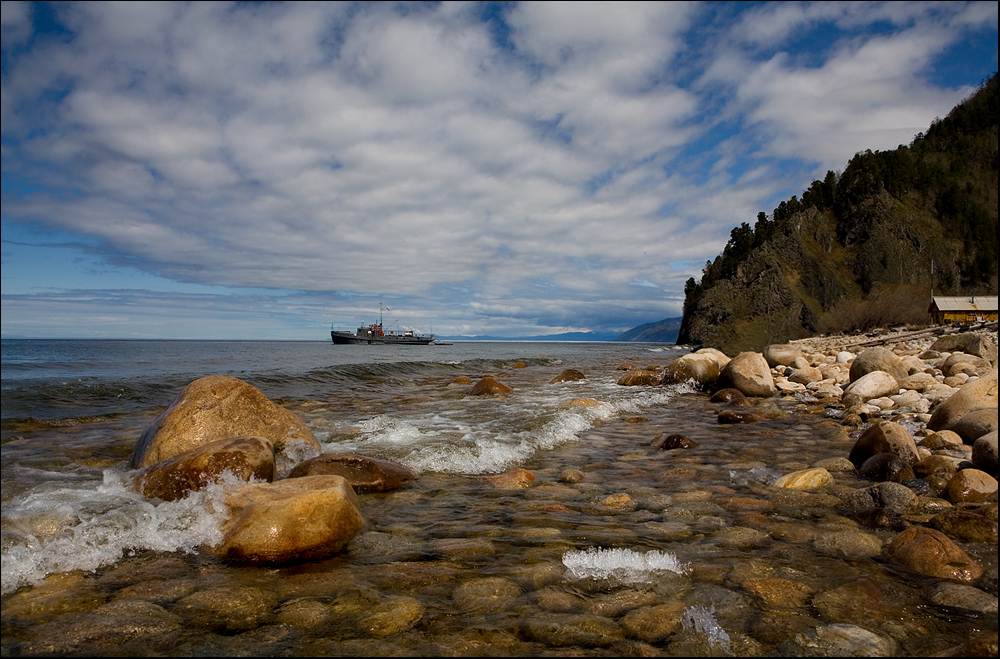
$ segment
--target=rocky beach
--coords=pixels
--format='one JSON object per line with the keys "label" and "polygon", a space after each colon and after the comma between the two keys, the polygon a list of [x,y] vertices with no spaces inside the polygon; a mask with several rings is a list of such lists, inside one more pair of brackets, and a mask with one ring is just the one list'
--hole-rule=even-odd
{"label": "rocky beach", "polygon": [[[688,352],[630,346],[578,351],[577,360],[528,358],[493,361],[488,374],[461,361],[393,381],[394,396],[329,403],[316,397],[275,404],[258,388],[234,376],[199,377],[182,389],[168,406],[129,421],[143,431],[113,443],[97,492],[115,501],[100,508],[97,494],[72,508],[65,492],[23,486],[15,497],[5,485],[3,643],[4,655],[66,654],[389,655],[736,655],[857,656],[995,654],[997,641],[996,334],[899,334],[814,338],[731,356],[709,348]],[[460,446],[413,446],[415,410],[436,408],[439,434],[458,411],[507,424],[544,404],[550,407],[514,433],[519,441],[502,460],[482,460],[503,441],[498,433],[472,453]],[[37,430],[5,423],[5,468]],[[73,553],[99,552],[117,542],[117,548],[71,570]]]}

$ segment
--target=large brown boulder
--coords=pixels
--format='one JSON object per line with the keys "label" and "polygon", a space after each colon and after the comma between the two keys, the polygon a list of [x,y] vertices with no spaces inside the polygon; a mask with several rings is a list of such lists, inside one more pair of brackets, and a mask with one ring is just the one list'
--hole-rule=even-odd
{"label": "large brown boulder", "polygon": [[941,532],[924,527],[912,526],[896,536],[886,548],[886,555],[910,570],[928,576],[964,582],[976,581],[984,570],[979,563]]}
{"label": "large brown boulder", "polygon": [[510,387],[498,381],[492,376],[487,375],[481,378],[472,388],[469,392],[472,395],[506,395],[514,391]]}
{"label": "large brown boulder", "polygon": [[777,391],[768,365],[762,354],[754,352],[742,352],[735,356],[726,366],[720,375],[719,384],[726,386],[731,386],[741,391],[744,395],[763,397],[776,395]]}
{"label": "large brown boulder", "polygon": [[617,382],[618,385],[627,386],[650,386],[660,384],[662,376],[656,371],[648,369],[633,369],[624,374]]}
{"label": "large brown boulder", "polygon": [[898,356],[890,350],[882,347],[874,347],[862,351],[852,362],[848,378],[852,382],[874,371],[883,371],[895,378],[897,382],[904,381],[908,374],[908,370],[906,366]]}
{"label": "large brown boulder", "polygon": [[954,352],[958,351],[980,357],[994,363],[997,361],[997,344],[987,335],[972,333],[963,333],[941,337],[936,340],[929,349],[939,352]]}
{"label": "large brown boulder", "polygon": [[978,469],[963,469],[955,474],[949,481],[945,489],[948,500],[954,503],[984,501],[996,497],[997,489],[997,480],[985,472]]}
{"label": "large brown boulder", "polygon": [[972,460],[976,467],[989,473],[997,474],[998,470],[998,435],[997,431],[993,431],[976,439],[973,448],[973,453]]}
{"label": "large brown boulder", "polygon": [[715,355],[707,354],[690,353],[682,356],[668,364],[665,369],[662,379],[663,384],[683,383],[692,380],[700,386],[707,386],[715,383],[721,371],[720,361]]}
{"label": "large brown boulder", "polygon": [[931,417],[926,426],[932,430],[949,429],[952,424],[971,411],[988,408],[997,409],[997,370],[980,378],[976,381],[965,384],[955,393],[936,407]]}
{"label": "large brown boulder", "polygon": [[145,467],[211,442],[238,437],[256,437],[269,442],[276,452],[286,451],[319,453],[321,447],[310,430],[296,415],[272,402],[254,386],[233,377],[214,375],[197,379],[186,386],[166,410],[147,428],[134,449],[130,463],[131,468]]}
{"label": "large brown boulder", "polygon": [[357,493],[380,492],[400,489],[405,483],[415,478],[415,473],[403,465],[392,461],[350,453],[327,453],[299,464],[289,473],[289,478],[295,478],[319,475],[335,475],[344,476]]}
{"label": "large brown boulder", "polygon": [[859,469],[869,458],[878,453],[889,453],[897,456],[910,465],[916,464],[920,459],[915,443],[910,434],[904,427],[897,423],[891,422],[877,422],[867,429],[858,439],[850,451],[849,460]]}
{"label": "large brown boulder", "polygon": [[996,407],[973,410],[969,412],[950,425],[949,429],[961,436],[965,444],[973,444],[978,438],[991,432],[996,432],[998,425],[998,411]]}
{"label": "large brown boulder", "polygon": [[764,350],[763,355],[768,365],[772,368],[779,365],[786,366],[794,366],[797,358],[802,357],[802,351],[801,347],[789,344],[773,344],[767,346]]}
{"label": "large brown boulder", "polygon": [[137,489],[145,496],[170,501],[180,499],[192,491],[201,489],[218,478],[226,471],[243,480],[257,479],[267,481],[273,480],[275,467],[273,450],[270,443],[260,438],[237,437],[210,442],[152,465],[139,474],[135,481]]}
{"label": "large brown boulder", "polygon": [[355,493],[345,478],[335,475],[321,475],[282,480],[272,483],[252,483],[226,492],[226,504],[231,514],[223,526],[223,541],[211,550],[222,558],[243,562],[274,563],[325,558],[341,550],[360,530],[364,524]]}

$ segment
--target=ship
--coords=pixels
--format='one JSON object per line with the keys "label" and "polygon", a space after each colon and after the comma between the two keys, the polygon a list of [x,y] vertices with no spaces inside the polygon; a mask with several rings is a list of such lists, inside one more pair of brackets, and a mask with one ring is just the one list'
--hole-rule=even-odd
{"label": "ship", "polygon": [[431,334],[422,335],[408,329],[400,333],[392,330],[384,332],[382,318],[383,310],[389,310],[389,308],[380,303],[379,308],[379,321],[366,326],[359,327],[355,330],[338,330],[331,323],[331,339],[334,344],[365,344],[369,345],[380,344],[405,345],[429,345],[435,341],[435,336]]}

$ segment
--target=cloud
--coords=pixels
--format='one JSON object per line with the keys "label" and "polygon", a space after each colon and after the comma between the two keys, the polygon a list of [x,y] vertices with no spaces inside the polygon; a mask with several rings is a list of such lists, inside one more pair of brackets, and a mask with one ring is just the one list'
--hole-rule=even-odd
{"label": "cloud", "polygon": [[[497,8],[470,4],[191,3],[73,3],[54,7],[69,35],[38,36],[8,61],[3,78],[4,180],[29,183],[4,187],[3,221],[67,231],[97,243],[104,260],[184,283],[269,288],[308,296],[349,292],[374,300],[394,294],[431,308],[455,328],[541,327],[616,326],[679,313],[686,263],[700,263],[721,249],[732,225],[749,220],[789,184],[778,160],[802,160],[796,175],[805,184],[817,162],[838,169],[857,149],[889,147],[904,142],[968,91],[963,84],[941,89],[922,80],[922,72],[967,26],[982,26],[991,14],[981,5],[903,8],[896,5],[770,4],[744,11],[734,22],[713,8],[685,3],[525,3]],[[797,30],[826,21],[858,33],[834,40],[820,65],[807,65],[781,47]],[[4,52],[28,42],[31,27],[27,7],[4,2]],[[879,20],[894,27],[876,35],[862,29]],[[714,34],[721,42],[699,43],[702,34]],[[728,121],[732,135],[718,135]]]}

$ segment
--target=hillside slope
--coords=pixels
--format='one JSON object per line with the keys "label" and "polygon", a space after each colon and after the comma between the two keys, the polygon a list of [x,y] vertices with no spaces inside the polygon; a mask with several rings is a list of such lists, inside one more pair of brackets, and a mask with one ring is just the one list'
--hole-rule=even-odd
{"label": "hillside slope", "polygon": [[619,341],[642,342],[676,342],[681,323],[681,317],[675,317],[640,325],[621,334],[617,339]]}
{"label": "hillside slope", "polygon": [[1000,114],[1000,83],[996,74],[976,92],[909,144],[888,152],[858,152],[841,175],[830,172],[801,195],[780,203],[770,217],[761,212],[752,228],[747,222],[733,229],[723,253],[706,263],[700,282],[689,278],[678,342],[712,345],[733,353],[815,333],[864,329],[878,324],[925,321],[931,286],[936,294],[996,293],[997,285],[997,118]]}

